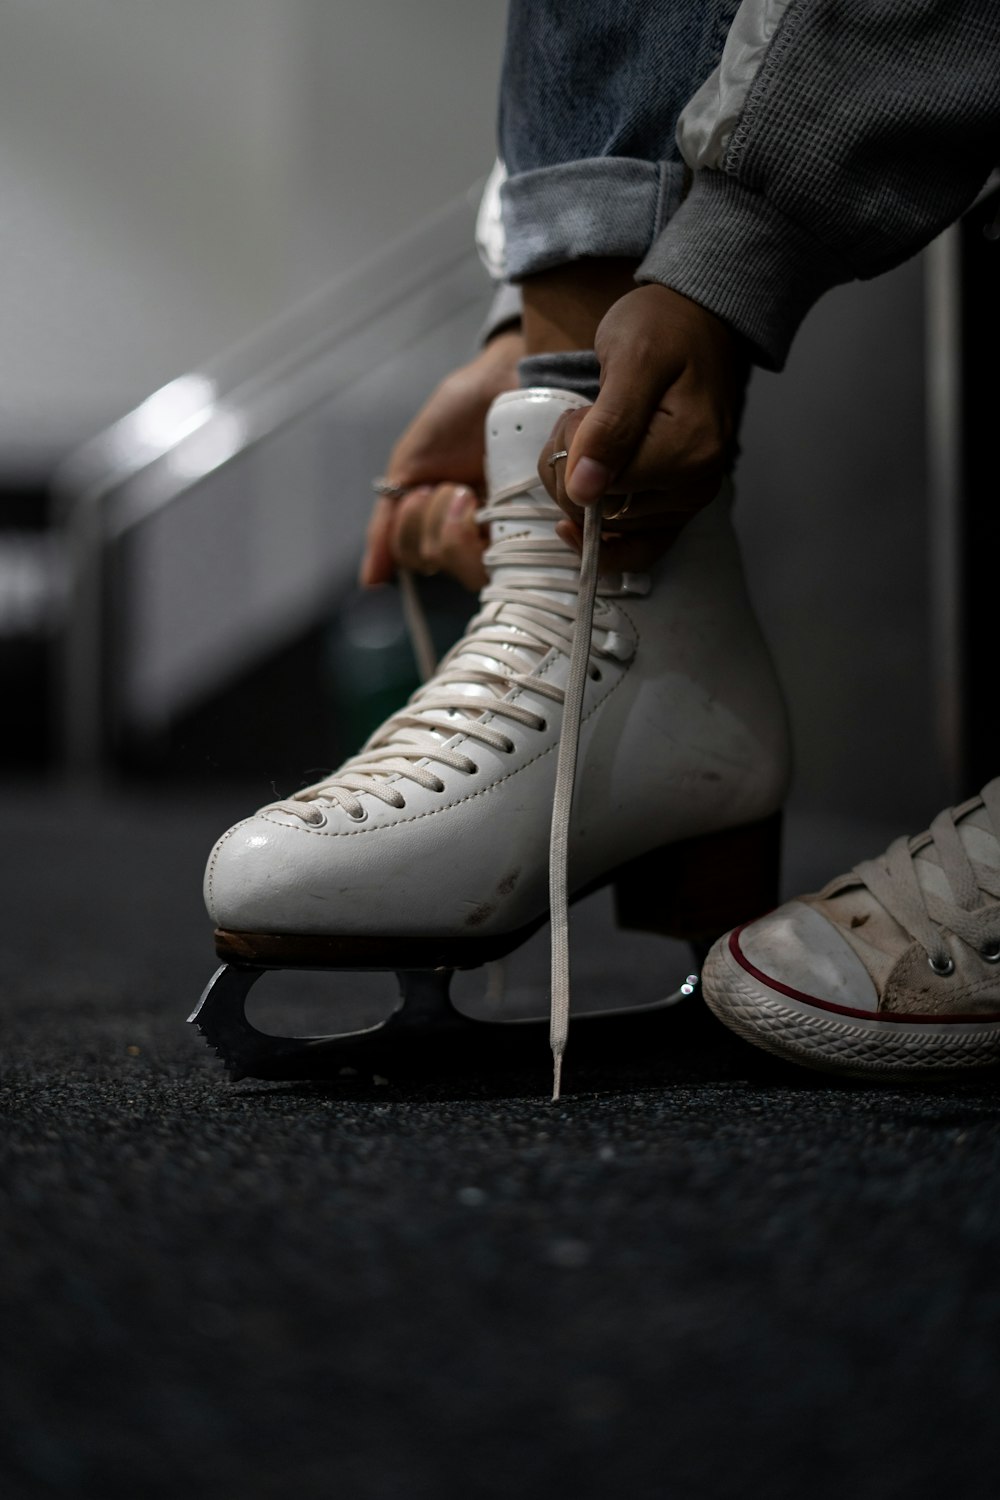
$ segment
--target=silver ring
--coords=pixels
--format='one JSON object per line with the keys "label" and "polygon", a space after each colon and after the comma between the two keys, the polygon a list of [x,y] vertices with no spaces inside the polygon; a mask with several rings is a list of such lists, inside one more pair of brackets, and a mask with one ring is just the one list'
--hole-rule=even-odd
{"label": "silver ring", "polygon": [[398,498],[405,494],[410,486],[393,483],[381,476],[371,479],[371,488],[377,495]]}
{"label": "silver ring", "polygon": [[615,511],[610,513],[606,511],[602,513],[602,519],[609,521],[613,521],[625,518],[632,502],[633,495],[630,493],[625,496],[624,503]]}
{"label": "silver ring", "polygon": [[560,460],[568,458],[568,450],[558,450],[549,456],[548,461],[548,466],[554,468],[556,463]]}

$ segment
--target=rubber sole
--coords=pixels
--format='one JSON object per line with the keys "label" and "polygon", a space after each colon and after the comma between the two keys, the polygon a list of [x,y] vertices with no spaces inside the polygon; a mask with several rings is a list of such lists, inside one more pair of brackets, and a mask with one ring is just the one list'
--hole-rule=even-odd
{"label": "rubber sole", "polygon": [[832,1073],[871,1080],[915,1082],[965,1071],[996,1067],[1000,1062],[1000,1020],[913,1024],[898,1020],[841,1017],[767,987],[742,968],[731,952],[728,935],[713,946],[702,971],[702,992],[707,1005],[721,1022],[747,1041],[787,1061]]}
{"label": "rubber sole", "polygon": [[345,936],[251,933],[215,929],[214,937],[216,953],[222,962],[266,969],[300,969],[397,971],[476,968],[508,955],[529,939],[545,921],[541,917],[537,922],[511,932],[490,937],[393,935],[355,937]]}

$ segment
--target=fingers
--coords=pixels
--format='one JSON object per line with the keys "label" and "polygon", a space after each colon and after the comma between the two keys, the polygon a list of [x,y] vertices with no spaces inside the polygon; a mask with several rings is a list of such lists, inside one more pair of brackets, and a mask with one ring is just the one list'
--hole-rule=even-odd
{"label": "fingers", "polygon": [[476,593],[487,581],[486,568],[483,564],[483,556],[486,551],[486,528],[480,526],[475,518],[480,502],[474,492],[464,486],[454,486],[438,534],[438,567]]}
{"label": "fingers", "polygon": [[564,484],[567,498],[578,505],[594,503],[607,497],[633,496],[628,510],[633,518],[664,511],[687,515],[711,499],[718,489],[726,468],[728,448],[720,413],[712,403],[695,390],[687,372],[672,386],[657,390],[652,382],[641,389],[632,372],[622,373],[621,366],[611,366],[597,401],[577,424],[568,447]]}
{"label": "fingers", "polygon": [[575,435],[589,408],[581,408],[561,414],[540,454],[537,467],[539,476],[549,495],[565,512],[570,519],[582,525],[582,511],[569,497],[566,487],[567,458],[561,455],[567,454],[574,440]]}
{"label": "fingers", "polygon": [[[639,526],[676,531],[678,523],[688,518],[697,506],[692,506],[689,482],[670,490],[642,488],[641,482],[660,460],[654,444],[654,452],[647,453],[617,476],[603,495],[602,507],[614,531],[632,532]],[[567,483],[569,457],[557,456],[565,452],[570,453],[581,429],[592,408],[581,408],[560,417],[540,455],[538,473],[547,491],[577,527],[583,527],[583,510],[571,498]],[[711,478],[706,482],[711,491],[705,498],[711,499],[718,487],[717,480]],[[613,515],[624,507],[626,514],[620,518]]]}
{"label": "fingers", "polygon": [[424,560],[424,535],[428,508],[439,486],[422,485],[411,488],[396,502],[389,531],[389,547],[395,567],[403,567],[415,572],[426,573],[435,571],[433,565]]}
{"label": "fingers", "polygon": [[595,348],[601,367],[601,390],[592,406],[564,420],[549,451],[568,450],[550,485],[547,474],[541,475],[550,493],[571,517],[575,507],[630,494],[629,521],[655,515],[688,516],[714,497],[728,466],[748,368],[743,345],[724,323],[697,304],[663,286],[648,285],[627,294],[610,307],[597,330]]}
{"label": "fingers", "polygon": [[[653,413],[647,429],[627,462],[617,471],[606,492],[612,500],[625,494],[633,497],[628,511],[633,516],[664,512],[687,516],[711,500],[718,491],[730,461],[730,443],[719,414],[707,406],[689,402],[682,391],[674,391],[662,407]],[[579,444],[589,443],[589,433],[578,436]],[[607,509],[617,508],[609,502]]]}
{"label": "fingers", "polygon": [[[521,333],[509,330],[496,336],[472,361],[451,373],[439,385],[392,448],[384,473],[392,483],[410,491],[402,500],[382,496],[373,507],[359,582],[369,586],[389,582],[404,554],[406,566],[420,567],[427,571],[448,570],[472,587],[478,587],[483,578],[481,562],[484,543],[470,517],[475,508],[475,495],[486,490],[483,468],[483,428],[487,412],[495,397],[518,386],[517,363],[524,351]],[[465,498],[455,517],[448,518],[449,499],[442,492],[441,475],[450,476],[451,488],[465,488]],[[427,529],[421,512],[431,505]],[[419,500],[409,500],[415,490],[420,490]],[[410,502],[405,514],[401,514],[401,503]]]}
{"label": "fingers", "polygon": [[652,518],[670,518],[671,524],[689,517],[715,496],[725,474],[728,450],[713,410],[705,401],[693,401],[680,381],[664,393],[650,377],[641,392],[632,371],[626,370],[619,383],[620,365],[610,365],[600,394],[593,405],[564,414],[557,422],[539,458],[538,473],[547,491],[569,518],[582,525],[582,506],[600,502],[609,515],[621,509],[627,498],[627,516],[620,522],[624,530]]}
{"label": "fingers", "polygon": [[473,591],[481,587],[487,578],[482,561],[487,539],[476,520],[479,499],[469,486],[449,484],[414,486],[400,500],[382,496],[374,507],[361,574],[361,584],[371,585],[390,581],[399,567],[428,575],[444,570]]}
{"label": "fingers", "polygon": [[359,584],[363,587],[371,587],[391,581],[395,571],[395,567],[390,544],[390,539],[395,503],[390,496],[379,496],[372,509],[367,529],[366,548],[359,570]]}
{"label": "fingers", "polygon": [[598,397],[575,428],[566,467],[565,483],[570,500],[579,505],[593,504],[604,497],[647,439],[653,421],[665,397],[684,369],[685,359],[678,342],[666,335],[656,318],[662,311],[658,296],[664,289],[645,287],[628,294],[613,305],[599,324],[594,346],[601,368],[601,384]]}

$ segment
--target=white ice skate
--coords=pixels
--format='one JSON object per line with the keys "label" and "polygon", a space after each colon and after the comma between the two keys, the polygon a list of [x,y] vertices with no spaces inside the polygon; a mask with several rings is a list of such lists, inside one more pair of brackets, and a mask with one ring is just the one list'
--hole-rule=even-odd
{"label": "white ice skate", "polygon": [[[563,410],[587,404],[571,393],[533,388],[500,397],[486,422],[490,581],[467,632],[403,709],[379,728],[360,753],[323,781],[254,814],[224,834],[209,859],[204,889],[222,965],[192,1018],[236,1077],[299,1077],[378,1055],[378,1048],[417,1030],[466,1025],[447,1001],[452,971],[475,967],[515,950],[550,917],[550,861],[554,950],[553,1049],[560,1059],[568,1017],[565,900],[613,883],[620,926],[702,942],[776,904],[780,813],[789,767],[787,718],[772,664],[749,603],[731,523],[729,487],[690,523],[655,571],[596,578],[597,524],[588,522],[583,561],[554,534],[559,511],[537,479],[538,454]],[[400,976],[401,1005],[378,1029],[308,1038],[274,1038],[254,1029],[245,1016],[245,998],[260,973],[272,968],[389,969]]]}

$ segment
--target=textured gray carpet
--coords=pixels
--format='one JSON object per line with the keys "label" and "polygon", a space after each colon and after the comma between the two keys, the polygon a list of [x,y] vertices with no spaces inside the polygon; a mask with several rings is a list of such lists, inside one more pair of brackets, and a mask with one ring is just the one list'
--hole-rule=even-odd
{"label": "textured gray carpet", "polygon": [[[603,1041],[582,1021],[571,1037],[568,1098],[548,1105],[545,1038],[527,1029],[490,1059],[445,1052],[378,1084],[361,1075],[316,1084],[230,1084],[183,1019],[213,964],[197,888],[207,843],[249,800],[235,793],[206,802],[132,794],[97,803],[28,788],[5,795],[0,1192],[0,1493],[8,1497],[332,1496],[361,1500],[522,1495],[728,1497],[994,1497],[997,1487],[992,1407],[999,1395],[1000,1110],[989,1083],[910,1091],[846,1086],[763,1061],[695,1012],[669,1011]],[[611,952],[600,917],[576,924],[577,990],[592,1005],[616,978],[645,995],[685,966],[682,950]],[[864,853],[844,832],[793,826],[793,875]]]}

